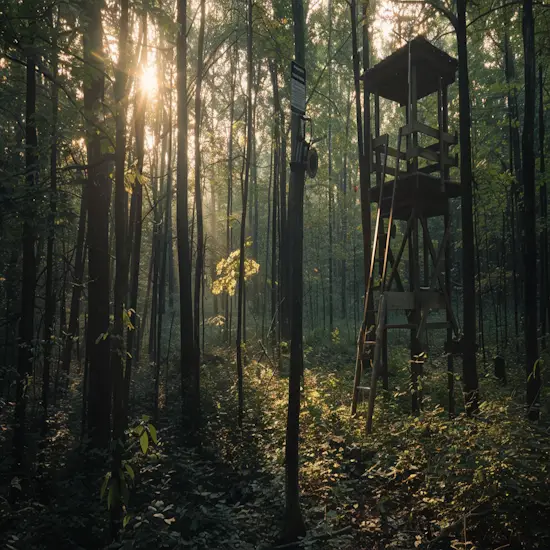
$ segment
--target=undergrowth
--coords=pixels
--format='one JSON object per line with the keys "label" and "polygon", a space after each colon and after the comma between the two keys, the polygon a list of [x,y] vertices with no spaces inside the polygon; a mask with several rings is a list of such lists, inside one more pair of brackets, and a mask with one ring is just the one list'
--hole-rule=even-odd
{"label": "undergrowth", "polygon": [[[365,436],[364,405],[354,419],[349,412],[352,381],[352,355],[349,348],[334,341],[330,347],[306,348],[306,367],[303,376],[300,449],[302,505],[309,533],[301,546],[308,548],[349,550],[366,549],[533,549],[550,547],[549,461],[550,447],[547,425],[527,423],[520,401],[522,393],[521,372],[510,374],[511,385],[502,389],[487,372],[482,380],[483,405],[477,418],[465,418],[456,380],[457,417],[450,419],[442,404],[446,403],[446,361],[439,357],[425,364],[423,411],[417,418],[409,414],[408,356],[404,350],[394,349],[391,354],[390,389],[379,393],[373,435]],[[280,531],[284,504],[284,445],[287,399],[286,361],[280,371],[273,360],[250,351],[245,374],[245,420],[242,432],[237,426],[236,371],[233,358],[221,349],[202,366],[202,448],[190,447],[181,428],[176,366],[168,374],[168,385],[164,384],[157,447],[145,454],[137,447],[130,463],[135,477],[128,504],[128,518],[121,541],[111,547],[132,548],[261,549],[273,547]],[[50,437],[37,453],[34,492],[17,510],[2,500],[2,542],[6,548],[94,549],[103,547],[108,541],[107,511],[98,494],[109,463],[91,453],[78,437],[77,397],[65,400],[52,423]],[[147,414],[151,391],[144,366],[135,388],[136,415]],[[3,433],[5,448],[9,448],[9,430]]]}

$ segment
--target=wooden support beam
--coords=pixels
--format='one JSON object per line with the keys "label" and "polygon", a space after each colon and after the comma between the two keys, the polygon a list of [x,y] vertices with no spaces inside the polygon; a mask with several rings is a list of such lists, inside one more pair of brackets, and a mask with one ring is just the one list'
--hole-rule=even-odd
{"label": "wooden support beam", "polygon": [[414,208],[407,223],[407,227],[403,236],[402,242],[395,258],[395,262],[392,263],[392,271],[388,280],[387,288],[391,288],[392,283],[394,278],[396,278],[397,269],[409,237],[413,223],[413,220],[416,214],[415,214]]}
{"label": "wooden support beam", "polygon": [[450,157],[446,155],[442,157],[439,152],[437,152],[425,147],[415,146],[407,149],[406,156],[408,161],[412,159],[422,158],[430,161],[438,163],[443,166],[456,166],[457,162],[456,158]]}
{"label": "wooden support beam", "polygon": [[[446,304],[446,309],[456,337],[458,337],[459,331],[458,323],[454,314],[448,293],[444,290],[446,290],[444,277],[440,273],[436,273],[440,286],[444,289],[443,294]],[[435,265],[436,259],[436,254],[431,238],[427,240],[427,242],[432,260]],[[421,217],[421,223],[424,223],[423,219]]]}
{"label": "wooden support beam", "polygon": [[439,130],[431,127],[421,122],[417,121],[412,121],[403,126],[403,135],[406,136],[410,135],[414,133],[421,133],[429,136],[435,139],[443,139],[447,143],[451,145],[456,145],[458,142],[458,134],[456,133],[452,135],[445,131],[440,134]]}

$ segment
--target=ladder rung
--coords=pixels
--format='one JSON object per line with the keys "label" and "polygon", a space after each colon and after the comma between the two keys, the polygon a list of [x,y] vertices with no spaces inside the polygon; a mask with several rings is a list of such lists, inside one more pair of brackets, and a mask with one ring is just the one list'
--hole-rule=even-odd
{"label": "ladder rung", "polygon": [[404,323],[406,324],[389,324],[384,327],[387,329],[416,329],[418,325],[409,323]]}
{"label": "ladder rung", "polygon": [[370,387],[362,386],[357,386],[357,390],[369,391],[370,393]]}
{"label": "ladder rung", "polygon": [[376,345],[376,341],[365,341],[365,346],[372,346]]}

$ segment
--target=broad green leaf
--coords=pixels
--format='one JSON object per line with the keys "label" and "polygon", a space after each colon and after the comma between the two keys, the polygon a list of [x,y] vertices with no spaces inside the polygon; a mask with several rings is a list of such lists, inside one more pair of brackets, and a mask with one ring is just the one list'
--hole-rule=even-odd
{"label": "broad green leaf", "polygon": [[140,444],[143,454],[146,454],[148,449],[149,444],[148,435],[146,431],[143,431],[143,432],[140,437]]}
{"label": "broad green leaf", "polygon": [[148,424],[148,426],[149,432],[153,441],[155,445],[158,444],[157,431],[154,425],[152,424]]}
{"label": "broad green leaf", "polygon": [[135,475],[134,471],[130,464],[126,463],[125,464],[125,468],[128,474],[133,481],[135,477]]}
{"label": "broad green leaf", "polygon": [[138,426],[134,428],[134,433],[140,437],[144,430],[144,427],[141,425],[138,425]]}

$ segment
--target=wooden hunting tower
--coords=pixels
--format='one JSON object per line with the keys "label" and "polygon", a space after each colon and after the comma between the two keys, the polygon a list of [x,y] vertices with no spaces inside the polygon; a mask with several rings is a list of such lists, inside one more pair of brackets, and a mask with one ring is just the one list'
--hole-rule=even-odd
{"label": "wooden hunting tower", "polygon": [[[369,190],[370,201],[376,203],[378,208],[372,241],[370,271],[366,284],[364,317],[358,340],[352,410],[355,414],[360,390],[368,393],[367,433],[371,431],[377,380],[383,378],[384,387],[388,388],[387,367],[387,330],[392,329],[410,329],[412,412],[418,412],[420,407],[418,377],[422,374],[427,329],[445,329],[449,376],[449,409],[454,410],[453,396],[452,353],[457,351],[458,325],[451,306],[450,271],[450,230],[449,199],[461,196],[460,182],[451,181],[451,168],[458,165],[457,156],[451,156],[450,151],[457,142],[457,135],[448,132],[448,104],[447,89],[455,80],[457,61],[420,36],[416,38],[367,71],[363,76],[365,91],[365,144],[370,172],[375,174],[377,184]],[[380,97],[405,107],[405,125],[399,126],[393,140],[386,134],[380,135]],[[418,114],[418,100],[436,94],[437,103],[427,101],[425,106],[432,110],[432,126],[420,121]],[[445,321],[429,322],[429,313],[436,310],[445,310]],[[437,244],[430,237],[430,227],[442,227],[443,237]],[[404,314],[404,322],[391,324],[388,320],[388,313],[399,311]],[[361,381],[370,363],[372,367],[370,388],[362,386]],[[399,272],[400,263],[405,263],[405,272],[409,275],[406,289]],[[397,238],[396,224],[400,219],[404,226],[402,237]],[[374,135],[371,126],[371,100],[374,104]],[[378,263],[378,276],[375,281],[374,263]],[[408,260],[404,262],[403,257],[406,247],[408,251]]]}

